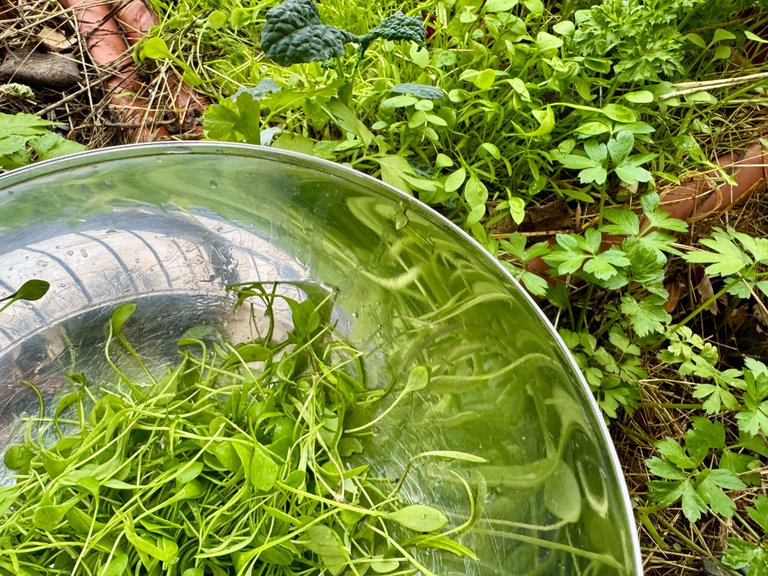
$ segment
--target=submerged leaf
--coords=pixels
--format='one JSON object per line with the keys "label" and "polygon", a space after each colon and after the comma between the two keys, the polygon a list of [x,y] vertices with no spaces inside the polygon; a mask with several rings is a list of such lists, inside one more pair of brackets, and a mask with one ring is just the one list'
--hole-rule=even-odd
{"label": "submerged leaf", "polygon": [[120,305],[115,308],[110,318],[110,324],[112,331],[116,334],[120,333],[125,323],[134,313],[137,307],[136,303],[132,302],[128,302]]}
{"label": "submerged leaf", "polygon": [[416,504],[404,507],[387,515],[388,518],[411,530],[419,532],[432,532],[442,529],[448,522],[447,517],[438,509],[428,506]]}
{"label": "submerged leaf", "polygon": [[425,389],[428,386],[430,378],[429,370],[424,366],[420,365],[415,367],[410,371],[406,385],[404,389],[404,393],[414,392]]}
{"label": "submerged leaf", "polygon": [[567,522],[577,522],[581,515],[582,507],[582,499],[578,482],[570,467],[564,462],[559,462],[553,473],[546,481],[544,487],[544,502],[548,510],[559,518]]}
{"label": "submerged leaf", "polygon": [[40,299],[48,292],[50,285],[47,281],[36,279],[31,279],[26,282],[14,293],[4,297],[0,298],[0,302],[7,302],[3,305],[0,305],[0,313],[12,304],[20,300],[31,301],[35,301]]}

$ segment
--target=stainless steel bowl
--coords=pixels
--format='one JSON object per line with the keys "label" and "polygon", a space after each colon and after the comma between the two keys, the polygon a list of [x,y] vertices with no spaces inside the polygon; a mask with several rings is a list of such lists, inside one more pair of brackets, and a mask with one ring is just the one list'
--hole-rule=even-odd
{"label": "stainless steel bowl", "polygon": [[[613,446],[588,388],[559,337],[530,298],[504,269],[466,234],[413,198],[349,168],[301,155],[259,147],[201,142],[144,144],[88,152],[18,170],[0,177],[0,292],[11,292],[31,277],[49,280],[52,290],[39,302],[18,302],[0,316],[0,451],[19,433],[18,416],[35,409],[37,399],[21,380],[33,380],[50,400],[66,382],[65,373],[74,368],[97,380],[105,375],[103,326],[115,305],[132,300],[139,304],[128,335],[149,364],[159,367],[173,359],[176,339],[191,326],[212,326],[236,338],[247,327],[248,317],[232,312],[233,299],[224,286],[241,281],[303,281],[338,291],[335,315],[337,333],[369,353],[370,385],[380,386],[419,363],[432,367],[430,386],[383,421],[364,457],[394,475],[413,451],[460,450],[487,458],[487,464],[465,464],[466,478],[487,485],[483,518],[462,540],[479,554],[477,562],[438,554],[425,559],[437,573],[446,575],[591,574],[642,574],[641,559],[628,496]],[[438,503],[451,517],[466,513],[462,494],[442,467],[421,469],[405,486],[408,497]]]}

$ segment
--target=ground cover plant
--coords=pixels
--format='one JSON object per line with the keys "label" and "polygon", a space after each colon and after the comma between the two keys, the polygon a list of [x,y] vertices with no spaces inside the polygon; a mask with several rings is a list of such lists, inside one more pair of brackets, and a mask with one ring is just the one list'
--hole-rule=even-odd
{"label": "ground cover plant", "polygon": [[[170,68],[214,102],[201,118],[204,134],[212,139],[266,144],[334,160],[378,177],[429,204],[467,230],[506,266],[540,301],[575,356],[604,413],[619,449],[635,502],[649,574],[730,573],[768,574],[766,502],[763,488],[768,450],[768,362],[765,345],[768,248],[764,176],[751,196],[734,205],[730,199],[748,189],[738,175],[763,163],[768,7],[758,0],[727,3],[710,0],[622,0],[545,2],[541,0],[429,0],[410,4],[327,1],[305,1],[153,0],[159,23],[133,50],[133,59],[147,73]],[[304,13],[309,18],[291,34],[273,38],[268,30],[285,13]]]}

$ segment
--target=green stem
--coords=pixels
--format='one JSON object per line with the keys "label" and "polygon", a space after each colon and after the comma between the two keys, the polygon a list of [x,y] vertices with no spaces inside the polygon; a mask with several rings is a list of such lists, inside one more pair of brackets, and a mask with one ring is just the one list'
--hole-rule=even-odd
{"label": "green stem", "polygon": [[663,539],[651,521],[647,513],[638,513],[640,518],[641,522],[648,532],[649,534],[660,550],[667,550],[669,547]]}
{"label": "green stem", "polygon": [[474,532],[480,534],[486,534],[494,537],[508,539],[552,550],[556,550],[564,552],[590,560],[599,562],[604,565],[614,569],[621,573],[626,572],[626,567],[613,557],[606,554],[602,554],[582,549],[559,542],[544,539],[525,535],[480,528],[474,528]]}
{"label": "green stem", "polygon": [[585,296],[579,318],[577,331],[586,330],[586,316],[589,305],[592,295],[594,291],[595,284],[591,282],[588,285],[587,292]]}
{"label": "green stem", "polygon": [[651,402],[641,402],[637,404],[637,408],[664,408],[686,410],[699,410],[703,407],[701,404],[685,403],[673,403]]}
{"label": "green stem", "polygon": [[671,328],[669,335],[673,334],[693,319],[704,310],[708,308],[721,297],[725,294],[738,283],[742,281],[743,277],[740,276],[724,286],[716,293],[705,301],[684,318],[684,319]]}
{"label": "green stem", "polygon": [[748,530],[757,541],[761,541],[761,538],[748,522],[739,514],[734,514],[735,518]]}
{"label": "green stem", "polygon": [[659,513],[657,516],[660,522],[664,524],[665,528],[671,532],[680,540],[692,551],[694,551],[706,557],[711,557],[712,555],[710,551],[703,548],[694,542],[686,536],[670,522]]}
{"label": "green stem", "polygon": [[654,445],[655,440],[646,434],[640,431],[630,429],[623,424],[617,423],[619,427],[624,433],[637,441],[638,439],[641,440],[649,445]]}

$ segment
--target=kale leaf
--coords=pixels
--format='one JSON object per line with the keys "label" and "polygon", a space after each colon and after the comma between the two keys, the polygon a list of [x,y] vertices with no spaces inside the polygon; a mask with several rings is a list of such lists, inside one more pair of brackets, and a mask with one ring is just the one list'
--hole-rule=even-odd
{"label": "kale leaf", "polygon": [[368,33],[362,36],[323,23],[313,0],[286,0],[284,3],[269,10],[266,15],[266,20],[261,37],[261,46],[266,55],[280,65],[287,66],[294,64],[328,60],[345,54],[344,45],[351,42],[359,44],[357,59],[361,58],[371,43],[376,39],[413,41],[423,45],[427,33],[419,18],[406,16],[401,11],[383,19],[379,25]]}
{"label": "kale leaf", "polygon": [[266,55],[280,65],[287,66],[294,64],[328,60],[334,57],[344,56],[344,44],[358,41],[358,37],[353,34],[322,23],[317,7],[312,0],[287,0],[286,2],[269,10],[266,15],[266,20],[261,37],[261,45]]}

